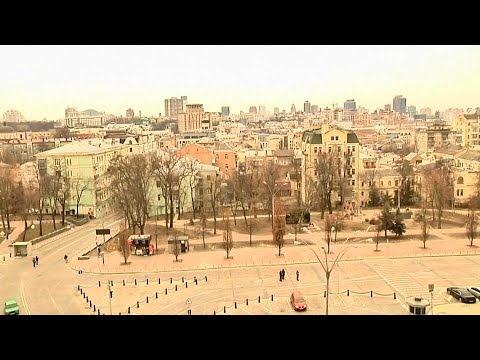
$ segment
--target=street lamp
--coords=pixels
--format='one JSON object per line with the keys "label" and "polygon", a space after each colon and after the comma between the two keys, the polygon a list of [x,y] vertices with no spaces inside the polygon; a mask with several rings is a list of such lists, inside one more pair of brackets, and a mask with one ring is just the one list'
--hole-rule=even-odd
{"label": "street lamp", "polygon": [[275,192],[273,192],[270,186],[267,182],[263,181],[263,184],[267,186],[270,192],[272,200],[272,227],[273,229],[274,213],[274,202],[275,196],[281,189],[287,183],[282,183],[279,187]]}
{"label": "street lamp", "polygon": [[431,306],[431,312],[432,316],[434,314],[433,311],[433,298],[434,284],[432,283],[433,284],[428,284],[428,289],[431,295],[430,308]]}
{"label": "street lamp", "polygon": [[[313,252],[323,269],[325,273],[326,279],[326,315],[328,315],[329,305],[329,288],[330,276],[332,271],[342,258],[346,252],[353,244],[351,244],[340,251],[337,255],[329,267],[328,255],[326,250],[324,246],[321,247],[323,251],[325,258],[324,262],[321,260],[317,253],[305,240],[299,239],[303,243]],[[344,245],[351,239],[353,235],[345,240],[341,245]],[[354,235],[360,231],[358,230],[353,233]]]}

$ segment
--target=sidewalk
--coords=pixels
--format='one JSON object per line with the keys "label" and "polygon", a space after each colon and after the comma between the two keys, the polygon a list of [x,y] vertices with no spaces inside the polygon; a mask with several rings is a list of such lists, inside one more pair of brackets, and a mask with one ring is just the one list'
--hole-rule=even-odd
{"label": "sidewalk", "polygon": [[[234,246],[230,253],[230,258],[226,260],[226,252],[223,248],[222,235],[206,240],[207,249],[203,249],[202,240],[191,240],[190,245],[190,251],[186,253],[179,253],[177,263],[173,254],[167,252],[151,256],[140,256],[130,255],[127,260],[130,264],[124,265],[124,259],[119,252],[106,253],[104,264],[101,258],[94,257],[87,260],[72,259],[69,264],[72,269],[95,273],[140,273],[172,271],[184,271],[188,270],[225,267],[274,266],[279,264],[312,263],[318,262],[317,255],[323,260],[323,250],[321,246],[325,246],[322,233],[317,233],[313,235],[319,241],[320,247],[308,239],[308,246],[302,241],[298,241],[292,245],[285,245],[281,250],[282,255],[278,256],[278,247],[268,243],[268,237],[254,237],[251,248],[249,245],[235,246],[235,241],[244,243],[249,237],[244,234],[233,234]],[[457,237],[446,240],[427,240],[425,250],[421,240],[397,240],[379,243],[379,251],[375,251],[376,245],[369,233],[361,233],[362,240],[348,244],[342,244],[341,240],[331,243],[330,248],[331,252],[328,258],[332,263],[339,256],[341,251],[346,250],[340,261],[350,261],[377,258],[395,258],[433,256],[471,255],[480,255],[480,248],[476,246],[469,246],[469,240]],[[440,230],[446,235],[458,233],[458,228],[451,231]],[[348,234],[342,234],[342,238],[354,235]],[[299,240],[303,240],[305,236],[298,236]],[[211,249],[212,243],[215,248]]]}

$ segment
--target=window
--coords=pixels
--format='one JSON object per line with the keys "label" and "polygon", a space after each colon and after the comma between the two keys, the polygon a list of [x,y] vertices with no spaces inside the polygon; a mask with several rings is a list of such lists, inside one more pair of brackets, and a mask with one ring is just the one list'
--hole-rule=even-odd
{"label": "window", "polygon": [[334,136],[331,136],[331,141],[334,141]]}
{"label": "window", "polygon": [[229,165],[227,164],[225,164],[225,170],[228,170],[229,169]]}
{"label": "window", "polygon": [[383,179],[381,182],[381,186],[385,185],[383,183]]}
{"label": "window", "polygon": [[337,140],[339,140],[339,136],[335,136],[335,140],[339,141]]}
{"label": "window", "polygon": [[460,189],[460,196],[463,196],[463,189]]}
{"label": "window", "polygon": [[388,184],[388,186],[391,186],[391,181],[389,179]]}
{"label": "window", "polygon": [[161,194],[158,194],[157,196],[157,200],[160,201],[161,201],[162,197]]}
{"label": "window", "polygon": [[355,186],[355,181],[353,178],[351,184],[353,186]]}
{"label": "window", "polygon": [[224,156],[225,160],[228,160],[229,156],[228,158],[228,154],[225,154]]}
{"label": "window", "polygon": [[364,184],[365,184],[363,180],[361,183],[362,188],[363,186],[364,188]]}
{"label": "window", "polygon": [[207,181],[210,181],[211,179],[211,175],[207,175]]}
{"label": "window", "polygon": [[395,180],[395,186],[398,186],[398,180]]}
{"label": "window", "polygon": [[364,196],[364,192],[362,190],[361,195],[362,196]]}
{"label": "window", "polygon": [[55,165],[60,165],[60,159],[55,159]]}
{"label": "window", "polygon": [[133,148],[131,148],[130,147],[129,152],[133,152]]}
{"label": "window", "polygon": [[464,180],[463,177],[459,177],[457,180],[457,184],[464,184]]}
{"label": "window", "polygon": [[355,173],[355,169],[350,170],[352,171],[352,175],[356,174]]}
{"label": "window", "polygon": [[156,186],[157,188],[161,187],[161,181],[156,181]]}

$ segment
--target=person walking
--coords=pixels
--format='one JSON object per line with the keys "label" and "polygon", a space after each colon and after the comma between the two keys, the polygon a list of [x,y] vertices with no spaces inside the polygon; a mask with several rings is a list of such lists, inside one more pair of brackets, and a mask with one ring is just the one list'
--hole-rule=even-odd
{"label": "person walking", "polygon": [[282,272],[282,279],[285,280],[285,270],[283,267]]}
{"label": "person walking", "polygon": [[296,274],[296,280],[299,281],[299,272],[297,269]]}
{"label": "person walking", "polygon": [[64,256],[64,260],[66,264],[68,261],[68,257],[66,253]]}
{"label": "person walking", "polygon": [[282,272],[280,269],[279,274],[279,281],[282,281]]}
{"label": "person walking", "polygon": [[36,259],[34,256],[32,260],[33,260],[33,266],[35,269],[36,263]]}
{"label": "person walking", "polygon": [[40,264],[39,263],[39,257],[37,256],[35,256],[36,265]]}

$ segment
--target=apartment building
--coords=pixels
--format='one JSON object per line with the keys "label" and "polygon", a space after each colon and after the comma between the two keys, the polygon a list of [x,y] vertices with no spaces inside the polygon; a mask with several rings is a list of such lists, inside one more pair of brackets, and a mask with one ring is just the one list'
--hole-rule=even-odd
{"label": "apartment building", "polygon": [[452,131],[455,137],[454,143],[467,147],[475,146],[480,144],[479,140],[480,138],[480,115],[474,113],[472,114],[463,114],[459,116],[452,121]]}
{"label": "apartment building", "polygon": [[[306,181],[314,181],[317,176],[315,165],[320,153],[325,152],[332,154],[338,154],[343,167],[346,166],[348,181],[344,196],[344,201],[355,201],[355,195],[359,190],[359,168],[360,164],[359,157],[359,147],[360,145],[356,133],[350,130],[346,130],[334,125],[324,124],[320,128],[304,131],[302,139],[303,168],[302,175],[302,200],[305,201],[306,197]],[[334,193],[332,200],[333,205],[339,199],[339,193]]]}

